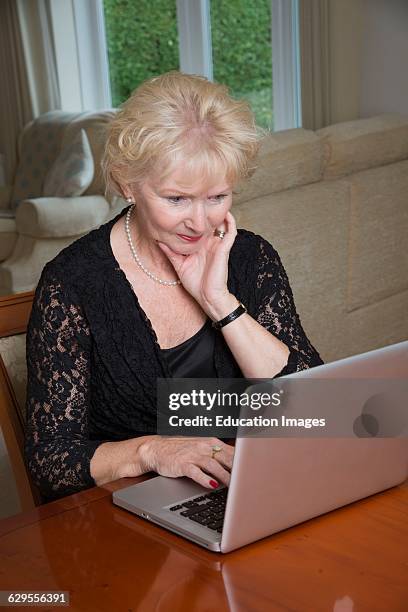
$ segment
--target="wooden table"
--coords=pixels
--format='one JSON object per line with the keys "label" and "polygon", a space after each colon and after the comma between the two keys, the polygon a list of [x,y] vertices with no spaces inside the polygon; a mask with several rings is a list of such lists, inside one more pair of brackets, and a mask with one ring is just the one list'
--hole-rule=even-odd
{"label": "wooden table", "polygon": [[[274,611],[395,612],[408,610],[408,487],[407,483],[312,520],[226,555],[210,552],[141,519],[114,505],[111,500],[111,492],[145,478],[122,479],[75,495],[0,522],[0,590],[62,590],[70,592],[70,610],[123,612],[134,611],[188,612],[201,611]],[[56,610],[45,606],[42,610]]]}

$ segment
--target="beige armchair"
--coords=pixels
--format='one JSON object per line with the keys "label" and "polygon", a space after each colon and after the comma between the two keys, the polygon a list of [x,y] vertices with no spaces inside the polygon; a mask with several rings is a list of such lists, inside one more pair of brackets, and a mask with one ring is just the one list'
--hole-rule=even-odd
{"label": "beige armchair", "polygon": [[[113,114],[113,110],[96,113],[67,113],[60,111],[53,111],[43,115],[26,126],[21,136],[19,144],[19,162],[13,186],[0,188],[0,296],[33,289],[36,285],[45,263],[76,239],[102,224],[111,217],[115,208],[115,202],[108,202],[105,198],[100,162],[105,139],[105,129]],[[86,134],[92,154],[94,169],[93,179],[82,195],[71,197],[44,197],[43,192],[47,174],[61,151],[71,143],[83,128]]]}

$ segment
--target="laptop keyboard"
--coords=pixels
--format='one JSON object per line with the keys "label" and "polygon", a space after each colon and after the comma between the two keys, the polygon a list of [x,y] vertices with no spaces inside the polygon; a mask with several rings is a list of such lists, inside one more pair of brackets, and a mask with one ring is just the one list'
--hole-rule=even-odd
{"label": "laptop keyboard", "polygon": [[221,534],[224,519],[228,488],[223,488],[216,491],[212,491],[206,494],[195,497],[168,508],[172,512],[177,513],[178,515],[189,519]]}

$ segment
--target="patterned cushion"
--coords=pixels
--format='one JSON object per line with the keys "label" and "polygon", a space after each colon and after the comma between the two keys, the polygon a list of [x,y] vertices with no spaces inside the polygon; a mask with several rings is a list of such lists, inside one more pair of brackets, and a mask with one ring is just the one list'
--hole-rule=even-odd
{"label": "patterned cushion", "polygon": [[72,197],[79,196],[84,193],[91,183],[94,175],[94,164],[92,154],[87,136],[85,130],[81,129],[70,143],[63,148],[46,176],[43,191],[43,196],[66,197]]}
{"label": "patterned cushion", "polygon": [[107,131],[115,114],[113,111],[101,111],[99,112],[83,112],[70,122],[65,131],[61,149],[67,143],[71,141],[74,136],[81,128],[85,129],[90,145],[94,161],[95,168],[93,180],[91,184],[84,195],[105,194],[105,184],[100,163],[106,143]]}
{"label": "patterned cushion", "polygon": [[61,149],[61,143],[66,126],[79,114],[52,111],[42,115],[28,124],[24,129],[19,142],[19,161],[11,198],[13,210],[23,200],[42,196],[44,180],[47,173]]}
{"label": "patterned cushion", "polygon": [[0,352],[19,406],[21,415],[25,422],[25,411],[26,389],[27,379],[26,356],[26,334],[20,334],[18,335],[0,338]]}

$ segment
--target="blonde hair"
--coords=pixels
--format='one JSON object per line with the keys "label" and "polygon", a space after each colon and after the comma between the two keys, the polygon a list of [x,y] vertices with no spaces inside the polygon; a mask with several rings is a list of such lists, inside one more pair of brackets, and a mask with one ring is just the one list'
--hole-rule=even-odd
{"label": "blonde hair", "polygon": [[206,176],[218,175],[222,171],[227,179],[233,184],[252,175],[256,168],[253,164],[258,151],[261,132],[256,126],[254,116],[247,101],[231,99],[226,86],[208,81],[204,77],[172,71],[143,82],[122,106],[111,122],[102,163],[107,190],[122,195],[121,186],[139,184],[153,174],[160,173],[161,180],[165,179],[179,162],[184,162],[187,176],[198,171]]}

